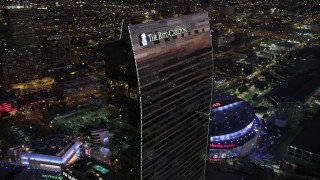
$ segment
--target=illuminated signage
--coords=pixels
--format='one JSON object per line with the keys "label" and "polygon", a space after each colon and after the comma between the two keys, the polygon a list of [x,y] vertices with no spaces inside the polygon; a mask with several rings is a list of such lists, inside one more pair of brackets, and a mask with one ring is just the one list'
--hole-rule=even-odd
{"label": "illuminated signage", "polygon": [[62,176],[70,180],[76,180],[78,179],[74,177],[67,173],[63,171],[62,174]]}
{"label": "illuminated signage", "polygon": [[142,33],[140,36],[141,42],[140,42],[142,46],[146,46],[147,44],[147,37],[145,33]]}
{"label": "illuminated signage", "polygon": [[210,161],[221,161],[223,159],[219,158],[209,158]]}
{"label": "illuminated signage", "polygon": [[236,144],[210,144],[210,148],[231,148],[236,146]]}
{"label": "illuminated signage", "polygon": [[63,179],[59,176],[50,175],[46,174],[42,174],[41,177],[41,178],[54,179],[60,180]]}
{"label": "illuminated signage", "polygon": [[141,46],[146,46],[149,40],[149,42],[152,42],[158,40],[164,39],[167,38],[174,36],[176,36],[180,34],[186,33],[188,32],[186,28],[179,28],[175,29],[169,30],[165,32],[156,32],[156,34],[150,34],[146,35],[145,33],[140,34],[140,42]]}
{"label": "illuminated signage", "polygon": [[212,107],[218,107],[222,105],[221,103],[216,103],[212,104]]}
{"label": "illuminated signage", "polygon": [[1,104],[0,105],[0,114],[5,111],[9,113],[13,113],[17,111],[17,109],[11,106],[13,105],[7,103],[3,103]]}

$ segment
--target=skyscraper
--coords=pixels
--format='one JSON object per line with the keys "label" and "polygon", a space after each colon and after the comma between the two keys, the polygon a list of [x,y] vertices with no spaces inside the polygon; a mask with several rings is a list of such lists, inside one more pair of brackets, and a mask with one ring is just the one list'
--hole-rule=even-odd
{"label": "skyscraper", "polygon": [[30,3],[26,2],[11,2],[13,3],[8,3],[5,10],[5,15],[8,26],[7,42],[10,47],[10,48],[17,49],[26,47],[32,45],[37,44],[38,42],[37,36],[35,30],[34,14],[35,12],[33,8]]}
{"label": "skyscraper", "polygon": [[65,34],[49,35],[48,35],[41,37],[41,45],[42,57],[42,61],[47,69],[60,67],[68,65],[71,63],[71,54],[70,39],[68,34],[64,33]]}
{"label": "skyscraper", "polygon": [[0,55],[0,85],[2,85],[2,87],[6,87],[11,84],[19,83],[29,81],[35,79],[40,78],[41,76],[42,65],[40,61],[40,51],[36,48],[24,48],[26,49],[15,50],[9,51]]}
{"label": "skyscraper", "polygon": [[113,119],[110,128],[110,151],[114,162],[120,162],[120,173],[127,174],[126,178],[145,179],[204,179],[204,174],[209,118],[196,112],[209,113],[212,87],[213,62],[212,57],[212,49],[208,14],[203,12],[143,24],[123,25],[121,39],[105,45],[106,67],[108,94],[107,99],[109,119]]}
{"label": "skyscraper", "polygon": [[5,18],[4,8],[4,4],[1,4],[0,2],[0,53],[2,53],[6,49],[8,48],[7,45],[5,36],[7,32],[7,24]]}

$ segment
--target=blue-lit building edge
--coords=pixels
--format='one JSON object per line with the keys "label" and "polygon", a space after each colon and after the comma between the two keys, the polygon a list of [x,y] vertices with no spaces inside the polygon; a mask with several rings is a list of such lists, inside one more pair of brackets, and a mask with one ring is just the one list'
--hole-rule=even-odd
{"label": "blue-lit building edge", "polygon": [[[261,123],[259,119],[255,116],[252,122],[248,125],[242,129],[235,132],[223,135],[215,136],[211,136],[210,138],[209,151],[209,160],[212,161],[219,161],[225,159],[231,159],[249,154],[250,152],[254,147],[259,137],[261,127]],[[217,147],[214,146],[219,146]]]}
{"label": "blue-lit building edge", "polygon": [[[250,130],[251,128],[250,124],[253,123],[253,119],[256,118],[254,111],[250,108],[248,104],[242,100],[235,102],[212,109],[211,114],[212,117],[216,117],[213,114],[219,113],[218,114],[224,113],[226,115],[224,118],[228,119],[224,125],[224,126],[229,128],[230,129],[225,129],[225,131],[215,132],[213,130],[210,134],[213,136],[217,136],[217,138],[221,135],[222,138],[226,136],[222,136],[226,134],[230,136],[234,136],[238,134],[239,133],[243,134]],[[238,114],[239,109],[236,109],[239,107],[244,107],[246,108],[239,111],[246,111],[247,114],[246,117],[242,117],[241,119],[236,120],[232,118],[232,113],[228,114],[229,110],[234,110],[234,111],[237,115],[238,116],[243,113]],[[240,120],[240,123],[235,126],[231,125],[234,128],[231,128],[229,122],[233,123],[237,123],[238,120]],[[212,123],[214,123],[212,128],[220,128],[218,127],[217,127],[215,122]],[[216,141],[220,141],[222,139],[218,139]],[[229,139],[234,139],[231,137],[229,137]],[[228,118],[230,118],[231,117],[230,121]],[[217,104],[221,105],[220,103]],[[213,106],[215,105],[214,103]],[[233,121],[235,122],[230,122]],[[229,130],[232,129],[231,131]]]}
{"label": "blue-lit building edge", "polygon": [[255,116],[252,122],[248,125],[242,129],[232,133],[216,136],[211,136],[210,139],[210,143],[221,144],[233,144],[242,145],[256,135],[260,130],[261,124],[258,118],[258,117]]}
{"label": "blue-lit building edge", "polygon": [[63,164],[65,164],[75,155],[79,156],[80,152],[80,145],[83,144],[79,141],[77,141],[62,157],[50,155],[41,154],[24,152],[19,152],[20,160],[21,158],[21,163],[24,164],[28,165],[31,164],[35,165],[42,164],[50,164],[59,166]]}
{"label": "blue-lit building edge", "polygon": [[318,163],[319,165],[320,161],[320,155],[318,154],[307,151],[293,146],[289,146],[288,149],[288,154],[295,157],[299,159],[304,159],[302,160],[308,161],[314,163]]}

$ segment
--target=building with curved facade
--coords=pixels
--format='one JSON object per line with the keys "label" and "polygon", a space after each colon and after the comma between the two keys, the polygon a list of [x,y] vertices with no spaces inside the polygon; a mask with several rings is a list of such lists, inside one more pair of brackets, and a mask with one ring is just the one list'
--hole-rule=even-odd
{"label": "building with curved facade", "polygon": [[222,93],[217,93],[213,95],[212,101],[211,120],[210,124],[209,147],[209,160],[211,161],[232,160],[239,157],[247,155],[253,148],[258,140],[259,134],[261,128],[261,124],[259,120],[255,114],[252,108],[245,102],[239,98]]}
{"label": "building with curved facade", "polygon": [[208,12],[203,12],[139,24],[123,23],[121,39],[105,45],[106,69],[108,94],[107,92],[108,118],[114,122],[114,127],[110,126],[110,151],[112,164],[120,164],[118,173],[124,179],[204,179],[205,161],[207,144],[209,117],[201,115],[197,112],[209,113],[213,79],[213,69],[211,36],[208,16]]}
{"label": "building with curved facade", "polygon": [[91,137],[94,144],[101,146],[105,146],[109,144],[109,130],[106,126],[105,128],[98,128],[94,130],[91,131]]}

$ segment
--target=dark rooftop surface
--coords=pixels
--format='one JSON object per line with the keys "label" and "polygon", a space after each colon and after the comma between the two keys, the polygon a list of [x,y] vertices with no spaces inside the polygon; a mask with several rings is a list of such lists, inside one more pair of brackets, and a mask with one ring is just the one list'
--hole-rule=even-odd
{"label": "dark rooftop surface", "polygon": [[266,98],[274,105],[278,105],[279,102],[281,98],[286,97],[288,96],[300,101],[304,104],[308,98],[316,91],[316,89],[320,87],[320,79],[319,75],[317,75],[299,74],[291,78],[274,89],[265,95]]}
{"label": "dark rooftop surface", "polygon": [[7,92],[1,88],[0,89],[0,103],[6,102],[16,98],[14,95],[8,92]]}
{"label": "dark rooftop surface", "polygon": [[57,153],[61,152],[63,149],[67,149],[73,145],[74,144],[70,137],[62,135],[56,135],[58,136],[49,137],[39,141],[35,141],[25,146],[30,148],[32,151],[32,153],[43,154],[57,156]]}
{"label": "dark rooftop surface", "polygon": [[320,46],[318,45],[311,45],[309,46],[308,46],[305,48],[299,51],[296,55],[298,57],[307,57],[311,55],[312,55],[317,58],[320,59]]}
{"label": "dark rooftop surface", "polygon": [[50,179],[55,180],[60,180],[62,179],[59,172],[57,172],[46,170],[40,169],[26,168],[23,172],[18,175],[14,180],[48,180]]}
{"label": "dark rooftop surface", "polygon": [[277,45],[285,47],[291,48],[297,45],[292,43],[286,42],[279,42],[281,43],[277,43]]}
{"label": "dark rooftop surface", "polygon": [[37,92],[29,94],[23,95],[22,98],[28,103],[32,103],[48,99],[53,98],[56,96],[53,93],[45,91],[40,91],[38,92]]}
{"label": "dark rooftop surface", "polygon": [[18,166],[12,165],[5,163],[1,163],[0,166],[0,179],[9,179],[7,180],[13,179],[21,173],[26,167],[24,166]]}
{"label": "dark rooftop surface", "polygon": [[318,111],[314,117],[305,127],[295,138],[291,144],[291,146],[295,147],[320,155],[320,144],[317,138],[320,137],[320,130],[319,132],[320,126],[320,111]]}
{"label": "dark rooftop surface", "polygon": [[64,168],[66,171],[71,171],[77,175],[89,180],[99,180],[99,178],[102,178],[103,180],[107,180],[111,179],[112,175],[112,172],[110,166],[107,164],[94,159],[89,157],[85,157],[77,161],[71,165],[66,167],[66,169]]}
{"label": "dark rooftop surface", "polygon": [[79,70],[72,68],[60,68],[58,69],[54,69],[52,72],[53,74],[61,76],[66,75],[68,75],[73,72],[77,72]]}
{"label": "dark rooftop surface", "polygon": [[42,169],[31,168],[24,165],[18,165],[12,164],[5,162],[1,162],[0,165],[0,179],[3,180],[40,180],[57,179],[57,180],[61,179],[59,171],[46,170]]}

